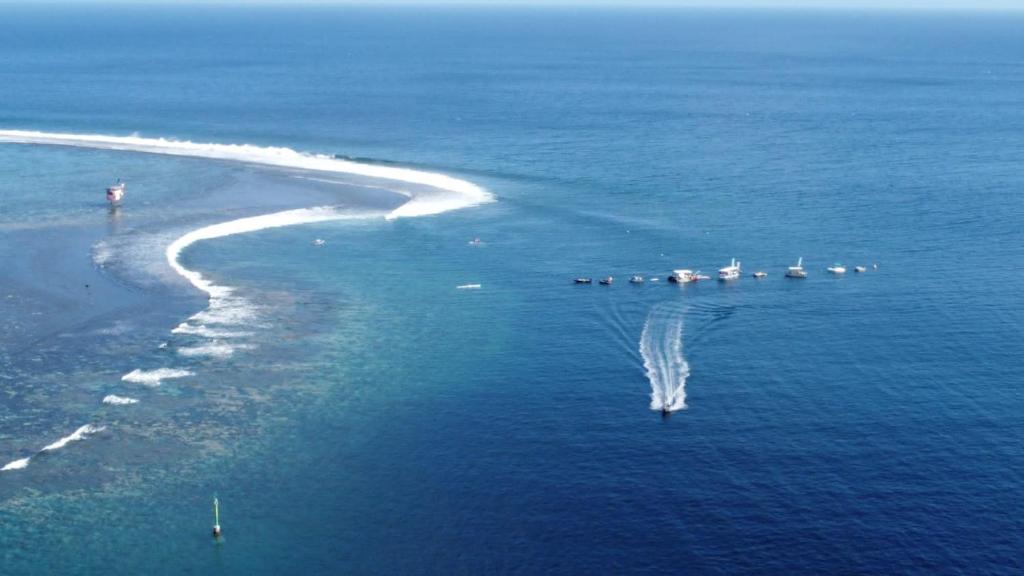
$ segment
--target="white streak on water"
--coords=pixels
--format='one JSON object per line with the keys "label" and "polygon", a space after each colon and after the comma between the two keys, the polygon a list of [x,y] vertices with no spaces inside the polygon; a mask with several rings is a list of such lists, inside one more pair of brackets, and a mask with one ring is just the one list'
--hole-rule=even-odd
{"label": "white streak on water", "polygon": [[683,310],[676,305],[659,305],[652,308],[645,322],[640,343],[640,351],[651,387],[651,409],[661,411],[665,406],[671,411],[686,409],[685,385],[690,370],[683,353]]}
{"label": "white streak on water", "polygon": [[183,369],[160,368],[147,371],[139,369],[136,369],[122,376],[122,381],[142,384],[146,386],[155,387],[160,385],[163,380],[192,376],[193,372]]}
{"label": "white streak on water", "polygon": [[[73,433],[58,440],[42,448],[36,455],[46,452],[52,452],[63,448],[70,443],[83,440],[93,434],[103,431],[106,427],[87,424],[76,429]],[[23,469],[28,466],[32,457],[26,457],[7,463],[0,471],[7,471]]]}
{"label": "white streak on water", "polygon": [[102,401],[104,404],[115,405],[131,405],[140,402],[136,399],[127,397],[123,397],[111,394],[104,397]]}

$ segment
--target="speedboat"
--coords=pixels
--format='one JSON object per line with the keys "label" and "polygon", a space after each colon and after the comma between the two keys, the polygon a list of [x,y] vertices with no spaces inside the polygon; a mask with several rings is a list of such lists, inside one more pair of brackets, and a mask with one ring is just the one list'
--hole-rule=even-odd
{"label": "speedboat", "polygon": [[635,275],[630,278],[630,283],[636,284],[640,284],[644,282],[644,277],[639,275]]}
{"label": "speedboat", "polygon": [[589,278],[579,277],[581,278],[576,278],[574,281],[575,284],[591,284],[593,279]]}
{"label": "speedboat", "polygon": [[599,280],[599,284],[604,285],[611,285],[613,282],[613,277],[610,276],[603,279]]}
{"label": "speedboat", "polygon": [[117,183],[106,188],[106,198],[110,204],[115,204],[120,203],[125,193],[125,184],[122,180],[118,179]]}
{"label": "speedboat", "polygon": [[826,269],[829,272],[838,275],[845,274],[847,270],[841,263],[836,263]]}
{"label": "speedboat", "polygon": [[786,273],[786,277],[795,278],[806,278],[807,274],[802,265],[802,257],[799,257],[797,265],[789,267]]}
{"label": "speedboat", "polygon": [[861,273],[866,271],[866,267],[864,266],[855,266],[854,270],[858,273]]}
{"label": "speedboat", "polygon": [[752,276],[757,279],[762,279],[767,277],[767,273],[763,271],[757,271],[752,274]]}
{"label": "speedboat", "polygon": [[682,269],[678,270],[674,270],[672,275],[668,277],[669,282],[678,283],[685,283],[696,282],[698,279],[697,275],[693,271],[686,269]]}
{"label": "speedboat", "polygon": [[718,274],[719,280],[724,281],[739,279],[741,270],[740,263],[733,258],[730,265],[719,269]]}

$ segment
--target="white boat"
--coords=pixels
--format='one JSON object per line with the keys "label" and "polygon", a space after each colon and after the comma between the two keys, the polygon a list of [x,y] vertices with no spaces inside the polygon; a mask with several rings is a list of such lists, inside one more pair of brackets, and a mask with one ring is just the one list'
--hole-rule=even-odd
{"label": "white boat", "polygon": [[324,246],[326,243],[323,239],[317,238],[311,243],[315,246]]}
{"label": "white boat", "polygon": [[639,275],[635,275],[630,278],[630,283],[636,284],[640,284],[644,282],[644,277]]}
{"label": "white boat", "polygon": [[861,273],[866,271],[866,267],[864,266],[855,266],[854,270],[858,273]]}
{"label": "white boat", "polygon": [[730,265],[719,269],[718,274],[719,280],[725,281],[737,279],[740,277],[741,269],[740,263],[733,258]]}
{"label": "white boat", "polygon": [[826,269],[829,272],[838,275],[845,274],[847,270],[841,263],[836,263]]}
{"label": "white boat", "polygon": [[802,265],[802,257],[799,257],[797,265],[789,267],[785,275],[791,278],[806,278],[807,274]]}
{"label": "white boat", "polygon": [[603,279],[599,280],[599,284],[604,285],[610,285],[612,284],[614,280],[612,276],[610,276]]}
{"label": "white boat", "polygon": [[678,270],[673,270],[673,274],[668,278],[669,282],[678,283],[686,283],[695,282],[699,279],[696,273],[688,269],[680,269]]}
{"label": "white boat", "polygon": [[757,271],[752,274],[753,277],[757,279],[761,279],[766,278],[768,274],[766,272],[762,271]]}
{"label": "white boat", "polygon": [[119,179],[115,185],[106,188],[106,199],[112,204],[116,204],[120,203],[125,193],[125,183]]}

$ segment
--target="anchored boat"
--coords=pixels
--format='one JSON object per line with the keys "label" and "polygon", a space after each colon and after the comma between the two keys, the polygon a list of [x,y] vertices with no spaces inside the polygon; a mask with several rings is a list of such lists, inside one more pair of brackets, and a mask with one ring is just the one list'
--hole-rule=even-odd
{"label": "anchored boat", "polygon": [[106,197],[109,203],[114,204],[120,203],[125,193],[125,184],[122,180],[118,179],[117,183],[106,188]]}
{"label": "anchored boat", "polygon": [[737,279],[740,277],[741,269],[740,263],[733,258],[730,265],[719,269],[718,276],[719,280],[726,281]]}
{"label": "anchored boat", "polygon": [[807,274],[802,265],[802,257],[799,257],[797,265],[789,267],[785,275],[791,278],[806,278]]}

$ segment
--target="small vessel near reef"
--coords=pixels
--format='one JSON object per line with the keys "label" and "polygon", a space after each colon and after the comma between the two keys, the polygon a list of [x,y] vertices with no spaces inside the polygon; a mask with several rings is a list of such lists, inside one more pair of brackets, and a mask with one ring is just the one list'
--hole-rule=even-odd
{"label": "small vessel near reef", "polygon": [[688,269],[680,269],[678,270],[673,270],[673,274],[669,276],[668,281],[674,283],[686,283],[695,282],[699,280],[698,274]]}
{"label": "small vessel near reef", "polygon": [[797,265],[789,267],[786,273],[786,277],[795,278],[806,278],[807,274],[802,265],[802,257],[799,257]]}
{"label": "small vessel near reef", "polygon": [[718,274],[719,281],[727,281],[737,279],[740,277],[741,269],[740,263],[733,258],[730,265],[719,269]]}
{"label": "small vessel near reef", "polygon": [[599,284],[604,285],[611,285],[613,282],[613,277],[610,276],[603,279],[599,280]]}
{"label": "small vessel near reef", "polygon": [[637,275],[633,275],[635,276],[632,276],[629,282],[633,284],[640,284],[644,282],[645,281],[643,276]]}
{"label": "small vessel near reef", "polygon": [[864,266],[855,266],[854,270],[858,273],[866,272],[867,268]]}
{"label": "small vessel near reef", "polygon": [[117,183],[106,188],[106,198],[109,203],[114,204],[119,204],[123,198],[125,193],[125,183],[120,179],[118,179]]}
{"label": "small vessel near reef", "polygon": [[327,243],[322,239],[318,238],[314,240],[313,240],[312,244],[315,246],[323,246]]}
{"label": "small vessel near reef", "polygon": [[761,279],[766,278],[768,274],[766,272],[762,271],[757,271],[752,274],[753,277],[757,279]]}
{"label": "small vessel near reef", "polygon": [[847,270],[841,263],[836,263],[831,266],[827,268],[827,271],[833,274],[838,275],[845,274]]}
{"label": "small vessel near reef", "polygon": [[482,285],[480,284],[463,284],[465,285],[460,285],[455,288],[462,290],[469,289],[481,289]]}
{"label": "small vessel near reef", "polygon": [[581,278],[576,278],[574,281],[575,284],[590,284],[592,283],[592,279],[587,277],[579,277]]}
{"label": "small vessel near reef", "polygon": [[481,245],[482,243],[481,239],[477,237],[478,238],[474,238],[467,243],[470,245]]}

